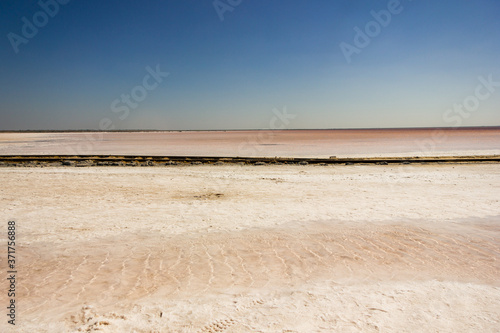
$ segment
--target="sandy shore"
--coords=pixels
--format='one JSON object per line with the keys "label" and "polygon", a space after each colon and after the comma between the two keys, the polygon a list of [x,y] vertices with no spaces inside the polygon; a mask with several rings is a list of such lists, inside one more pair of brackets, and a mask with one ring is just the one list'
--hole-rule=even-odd
{"label": "sandy shore", "polygon": [[[0,168],[0,221],[4,221],[0,241],[6,243],[6,224],[9,219],[16,219],[18,238],[18,325],[14,331],[1,320],[0,331],[13,332],[356,332],[497,332],[500,323],[500,164],[470,165],[345,166],[201,166],[134,168]],[[0,300],[3,309],[7,303],[6,292],[1,292]],[[2,272],[7,271],[4,253],[1,258]],[[7,282],[2,277],[0,289],[7,290]]]}

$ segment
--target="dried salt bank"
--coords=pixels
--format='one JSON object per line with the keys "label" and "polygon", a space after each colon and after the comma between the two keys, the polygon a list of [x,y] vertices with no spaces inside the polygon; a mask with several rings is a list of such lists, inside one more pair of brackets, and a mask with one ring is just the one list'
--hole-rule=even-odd
{"label": "dried salt bank", "polygon": [[[242,166],[238,165],[136,168],[132,167],[90,167],[0,168],[2,220],[15,219],[18,226],[19,284],[18,325],[14,331],[3,322],[0,330],[8,332],[306,332],[356,331],[413,332],[433,330],[442,332],[497,331],[500,317],[499,263],[500,245],[500,205],[498,197],[500,170],[498,164],[399,165],[365,165],[341,166]],[[5,290],[6,279],[0,285]]]}

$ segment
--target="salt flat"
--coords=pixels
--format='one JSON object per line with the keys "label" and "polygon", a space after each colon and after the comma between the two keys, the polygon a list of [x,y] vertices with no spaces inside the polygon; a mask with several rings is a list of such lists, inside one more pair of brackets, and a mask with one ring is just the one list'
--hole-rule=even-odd
{"label": "salt flat", "polygon": [[[17,332],[329,332],[333,331],[402,332],[454,332],[473,331],[496,332],[500,324],[500,166],[496,164],[457,164],[453,165],[353,166],[250,166],[228,165],[223,166],[48,168],[0,168],[0,221],[15,219],[18,227],[19,312]],[[6,280],[1,280],[0,289],[7,290]],[[6,303],[6,294],[1,293],[0,302]],[[9,332],[3,320],[1,330]],[[2,272],[7,263],[2,256]],[[0,242],[7,241],[2,232]]]}

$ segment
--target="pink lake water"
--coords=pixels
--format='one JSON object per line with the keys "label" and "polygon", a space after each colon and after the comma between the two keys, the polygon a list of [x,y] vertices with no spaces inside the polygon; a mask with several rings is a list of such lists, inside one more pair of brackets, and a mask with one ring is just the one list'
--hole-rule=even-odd
{"label": "pink lake water", "polygon": [[261,130],[226,131],[165,131],[143,132],[51,132],[47,133],[11,132],[0,132],[0,155],[95,155],[99,154],[132,155],[188,156],[303,157],[336,157],[421,156],[483,155],[500,155],[500,127],[487,127],[485,128],[460,128],[438,129],[429,128],[409,129],[362,129],[340,130],[283,130],[279,131]]}

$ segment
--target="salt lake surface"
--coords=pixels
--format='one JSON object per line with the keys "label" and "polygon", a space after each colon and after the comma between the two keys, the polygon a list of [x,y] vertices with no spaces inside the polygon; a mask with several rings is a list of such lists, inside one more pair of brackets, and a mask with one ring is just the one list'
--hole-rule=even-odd
{"label": "salt lake surface", "polygon": [[328,157],[332,156],[343,157],[414,156],[486,155],[500,155],[500,127],[488,127],[486,128],[459,128],[437,129],[430,128],[412,129],[364,129],[342,130],[253,130],[231,131],[160,131],[138,132],[58,132],[36,133],[22,132],[14,133],[0,132],[0,155],[69,155],[119,154],[123,155],[190,156],[294,157]]}

